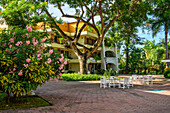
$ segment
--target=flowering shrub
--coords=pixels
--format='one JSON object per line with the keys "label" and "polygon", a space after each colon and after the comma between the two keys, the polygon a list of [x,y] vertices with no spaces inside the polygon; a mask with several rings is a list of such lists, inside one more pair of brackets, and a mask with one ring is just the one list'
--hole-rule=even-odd
{"label": "flowering shrub", "polygon": [[49,47],[45,47],[46,43],[50,43],[50,40],[47,40],[47,34],[45,33],[33,32],[31,26],[27,26],[27,29],[22,30],[20,29],[9,31],[3,31],[0,35],[0,67],[1,65],[0,72],[0,86],[2,89],[4,93],[5,91],[8,95],[12,93],[16,96],[22,96],[24,92],[26,94],[36,89],[38,85],[41,85],[47,81],[51,78],[56,79],[62,79],[61,75],[64,71],[64,65],[68,63],[64,60],[64,56],[56,53],[56,50]]}

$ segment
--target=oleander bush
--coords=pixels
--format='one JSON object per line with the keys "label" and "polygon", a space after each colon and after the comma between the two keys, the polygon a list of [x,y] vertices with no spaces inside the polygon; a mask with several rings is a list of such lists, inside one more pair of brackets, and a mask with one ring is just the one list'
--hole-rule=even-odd
{"label": "oleander bush", "polygon": [[2,91],[8,94],[8,98],[11,93],[17,97],[29,93],[37,88],[37,86],[41,85],[47,81],[51,78],[57,79],[60,78],[61,80],[61,76],[64,71],[64,65],[68,63],[65,60],[64,62],[64,58],[63,54],[57,54],[56,51],[49,47],[45,47],[46,43],[50,43],[50,41],[47,37],[47,33],[33,32],[31,26],[27,26],[27,29],[17,29],[9,31],[2,31],[0,34],[0,87]]}
{"label": "oleander bush", "polygon": [[71,73],[67,74],[62,74],[62,80],[67,81],[82,81],[95,80],[100,80],[100,77],[102,76],[95,74],[82,74],[74,73]]}

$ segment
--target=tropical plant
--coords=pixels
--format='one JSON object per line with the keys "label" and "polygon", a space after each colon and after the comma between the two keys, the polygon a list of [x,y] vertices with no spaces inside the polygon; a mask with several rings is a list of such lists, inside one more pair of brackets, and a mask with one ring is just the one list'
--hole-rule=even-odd
{"label": "tropical plant", "polygon": [[112,69],[109,69],[105,71],[104,76],[108,77],[111,76],[115,76],[116,75],[116,71]]}
{"label": "tropical plant", "polygon": [[[168,42],[167,44],[168,38],[168,34],[170,27],[170,16],[168,12],[169,12],[169,10],[170,2],[167,0],[150,0],[150,4],[151,3],[153,7],[151,9],[153,10],[149,11],[149,15],[153,16],[153,18],[149,20],[150,26],[148,26],[152,29],[152,33],[153,37],[155,37],[157,33],[161,31],[162,27],[164,29],[165,33],[165,43],[164,41],[165,47],[165,51],[166,57],[164,58],[168,59],[169,58],[168,53]],[[168,68],[169,67],[169,63],[167,63]],[[147,25],[149,25],[148,23]]]}

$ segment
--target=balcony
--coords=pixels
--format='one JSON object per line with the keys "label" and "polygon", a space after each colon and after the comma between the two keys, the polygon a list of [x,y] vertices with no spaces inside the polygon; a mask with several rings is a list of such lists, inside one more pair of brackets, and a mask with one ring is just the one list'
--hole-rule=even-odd
{"label": "balcony", "polygon": [[106,63],[109,63],[116,64],[116,58],[110,57],[106,57]]}
{"label": "balcony", "polygon": [[[89,48],[93,46],[92,45],[86,44],[84,45]],[[98,47],[97,51],[98,49],[99,51],[103,48],[99,47]]]}
{"label": "balcony", "polygon": [[97,60],[97,62],[94,58],[90,57],[87,61],[87,63],[102,63],[102,61],[101,60]]}
{"label": "balcony", "polygon": [[79,60],[77,59],[68,59],[68,61],[67,59],[68,63],[79,63]]}
{"label": "balcony", "polygon": [[65,47],[61,44],[56,43],[52,43],[51,45],[52,47],[64,49]]}
{"label": "balcony", "polygon": [[115,52],[115,48],[113,47],[110,48],[105,46],[105,51],[111,51]]}

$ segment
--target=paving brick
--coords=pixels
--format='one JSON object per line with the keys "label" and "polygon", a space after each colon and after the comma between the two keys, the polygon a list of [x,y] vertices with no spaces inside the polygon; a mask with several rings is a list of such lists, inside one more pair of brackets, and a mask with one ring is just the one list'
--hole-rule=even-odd
{"label": "paving brick", "polygon": [[[13,110],[1,110],[0,113],[26,113],[24,112],[32,113],[30,112],[37,113],[170,113],[170,91],[170,81],[161,80],[153,82],[156,84],[150,86],[146,85],[141,85],[137,84],[132,88],[128,89],[108,88],[99,88],[99,82],[92,81],[84,82],[73,82],[59,81],[57,84],[55,81],[51,81],[45,84],[41,87],[40,87],[36,90],[36,94],[37,94],[51,103],[53,103],[53,106],[40,107],[36,108]],[[166,91],[159,93],[153,92],[149,92],[148,89],[163,89]]]}

